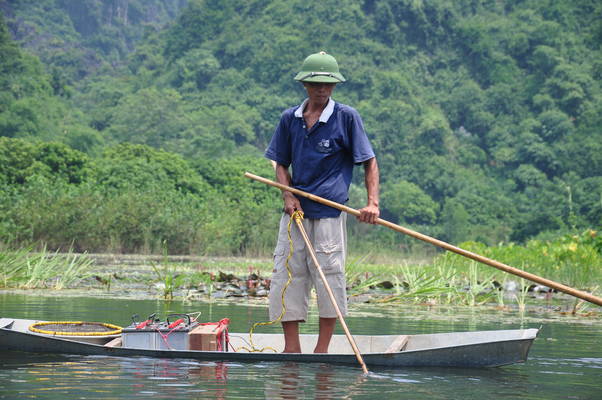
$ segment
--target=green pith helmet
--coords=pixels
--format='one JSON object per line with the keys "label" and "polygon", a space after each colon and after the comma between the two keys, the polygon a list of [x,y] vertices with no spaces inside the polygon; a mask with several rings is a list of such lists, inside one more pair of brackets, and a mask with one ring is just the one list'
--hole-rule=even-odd
{"label": "green pith helmet", "polygon": [[293,78],[298,81],[305,82],[330,83],[336,83],[345,82],[345,79],[339,71],[338,63],[334,57],[322,51],[318,53],[312,54],[305,59],[300,72]]}

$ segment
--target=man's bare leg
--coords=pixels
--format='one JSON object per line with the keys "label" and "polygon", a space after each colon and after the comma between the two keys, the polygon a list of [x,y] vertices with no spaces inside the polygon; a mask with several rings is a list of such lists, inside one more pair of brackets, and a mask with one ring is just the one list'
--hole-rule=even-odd
{"label": "man's bare leg", "polygon": [[329,345],[331,339],[335,328],[337,318],[319,318],[319,334],[318,341],[314,350],[314,353],[327,353]]}
{"label": "man's bare leg", "polygon": [[299,321],[289,321],[285,322],[282,322],[283,332],[284,330],[285,347],[282,353],[301,353],[301,348],[299,336]]}

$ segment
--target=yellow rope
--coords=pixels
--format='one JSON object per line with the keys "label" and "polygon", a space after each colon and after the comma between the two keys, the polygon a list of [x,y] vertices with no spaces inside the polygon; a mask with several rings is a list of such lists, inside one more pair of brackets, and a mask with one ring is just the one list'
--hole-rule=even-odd
{"label": "yellow rope", "polygon": [[245,346],[237,348],[236,351],[243,349],[249,352],[262,352],[266,350],[270,350],[274,352],[278,352],[274,348],[267,346],[262,348],[258,348],[253,344],[252,335],[256,327],[261,326],[265,326],[274,324],[280,321],[286,312],[285,301],[285,293],[292,280],[292,274],[289,263],[294,251],[293,243],[291,235],[291,228],[293,220],[297,217],[303,220],[303,213],[300,211],[294,211],[288,223],[289,254],[285,262],[285,266],[288,274],[288,279],[283,288],[281,296],[282,306],[282,310],[279,316],[274,320],[267,322],[259,322],[252,325],[249,334],[249,341],[251,348]]}
{"label": "yellow rope", "polygon": [[[122,328],[118,326],[106,323],[92,323],[80,321],[52,321],[48,322],[39,322],[32,324],[28,329],[33,332],[51,335],[80,336],[101,336],[121,334]],[[52,331],[45,330],[36,328],[36,326],[52,325],[52,324],[75,325],[90,324],[94,324],[103,326],[114,330],[111,331],[99,332],[74,332]]]}

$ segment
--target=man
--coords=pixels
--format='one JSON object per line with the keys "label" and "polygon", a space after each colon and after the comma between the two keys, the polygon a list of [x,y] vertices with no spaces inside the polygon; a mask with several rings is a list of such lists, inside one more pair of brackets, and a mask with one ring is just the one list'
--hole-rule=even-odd
{"label": "man", "polygon": [[[333,56],[320,52],[307,57],[295,79],[303,84],[308,97],[302,104],[284,111],[265,155],[275,163],[277,182],[341,203],[346,203],[354,164],[363,164],[365,171],[365,184],[367,191],[367,205],[360,210],[359,221],[374,224],[379,215],[379,176],[378,167],[373,150],[364,131],[362,121],[356,109],[333,101],[331,96],[336,84],[345,81]],[[283,290],[288,279],[288,273],[285,265],[289,255],[288,226],[289,220],[294,211],[304,212],[303,223],[327,280],[337,300],[341,313],[345,316],[347,309],[346,284],[344,271],[346,248],[346,214],[340,211],[305,198],[298,198],[290,192],[283,191],[284,208],[275,255],[275,266],[271,282],[270,299],[270,320],[276,320],[282,311]],[[299,322],[306,321],[309,295],[312,285],[316,290],[319,312],[319,336],[314,353],[326,353],[336,324],[336,313],[329,297],[300,234],[292,225],[291,232],[294,251],[289,261],[293,279],[285,291],[284,304],[286,311],[281,320],[285,339],[284,352],[300,353]]]}

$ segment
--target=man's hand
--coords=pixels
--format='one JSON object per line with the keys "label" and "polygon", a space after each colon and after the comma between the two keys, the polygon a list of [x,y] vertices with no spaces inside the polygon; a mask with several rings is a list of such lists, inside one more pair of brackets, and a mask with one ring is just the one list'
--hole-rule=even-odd
{"label": "man's hand", "polygon": [[363,163],[365,172],[365,184],[367,192],[367,206],[359,210],[361,214],[357,217],[359,221],[372,224],[375,224],[380,214],[379,205],[379,170],[376,158],[371,158]]}
{"label": "man's hand", "polygon": [[367,206],[359,210],[360,214],[357,218],[358,218],[358,220],[365,223],[376,224],[376,222],[380,214],[380,211],[378,206],[372,205],[367,205]]}
{"label": "man's hand", "polygon": [[285,191],[284,193],[283,191],[284,208],[284,212],[289,215],[292,215],[294,211],[303,211],[301,207],[299,199],[292,193],[287,191]]}
{"label": "man's hand", "polygon": [[[301,207],[299,199],[292,193],[288,191],[282,191],[282,196],[284,203],[284,207],[283,211],[288,215],[292,215],[294,211],[303,211]],[[287,186],[292,186],[292,182],[291,177],[289,173],[288,169],[289,168],[277,163],[275,165],[276,181]]]}

